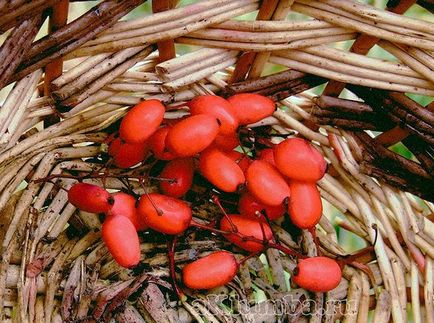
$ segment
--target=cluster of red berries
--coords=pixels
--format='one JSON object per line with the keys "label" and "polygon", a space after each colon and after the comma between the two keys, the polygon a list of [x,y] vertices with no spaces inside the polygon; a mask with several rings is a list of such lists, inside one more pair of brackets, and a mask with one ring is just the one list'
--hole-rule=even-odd
{"label": "cluster of red berries", "polygon": [[[121,266],[130,267],[137,265],[140,259],[140,249],[137,231],[150,229],[169,235],[179,235],[195,224],[189,203],[181,199],[191,188],[195,169],[219,191],[240,194],[238,206],[239,214],[224,214],[215,230],[236,246],[251,253],[259,253],[268,247],[277,247],[269,222],[288,214],[293,224],[302,229],[311,229],[319,222],[322,212],[322,204],[316,183],[325,173],[327,164],[321,154],[307,141],[297,138],[286,139],[273,147],[260,151],[254,159],[236,150],[240,145],[237,129],[272,115],[275,110],[275,103],[266,97],[256,94],[242,93],[226,99],[210,95],[199,96],[189,102],[190,115],[175,123],[163,125],[165,109],[159,100],[147,100],[133,107],[121,121],[118,138],[110,142],[109,153],[117,167],[126,168],[133,166],[144,160],[151,150],[156,159],[168,161],[159,176],[161,193],[143,194],[137,202],[134,196],[122,192],[111,194],[101,187],[83,183],[76,184],[68,192],[69,201],[82,210],[95,213],[106,213],[106,218],[102,227],[102,238],[113,257]],[[184,266],[182,275],[185,286],[195,289],[208,289],[226,284],[236,276],[240,262],[228,251],[218,251]],[[312,291],[327,291],[336,287],[341,279],[341,269],[336,261],[326,257],[303,258],[299,262],[292,279],[300,286]]]}

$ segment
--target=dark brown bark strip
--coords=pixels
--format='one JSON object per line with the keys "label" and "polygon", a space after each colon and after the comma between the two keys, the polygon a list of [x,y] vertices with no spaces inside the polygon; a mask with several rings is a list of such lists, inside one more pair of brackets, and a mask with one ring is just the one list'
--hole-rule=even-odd
{"label": "dark brown bark strip", "polygon": [[385,131],[391,128],[385,125],[375,124],[371,122],[363,121],[348,119],[333,117],[334,118],[320,117],[315,117],[311,119],[316,123],[322,125],[329,125],[336,126],[343,129],[355,131],[371,130],[380,131]]}
{"label": "dark brown bark strip", "polygon": [[408,132],[415,135],[430,144],[434,144],[434,138],[432,126],[423,121],[406,111],[401,107],[396,104],[388,97],[387,92],[379,90],[352,85],[347,85],[347,88],[360,97],[373,108],[382,116],[389,119],[397,125],[408,130]]}
{"label": "dark brown bark strip", "polygon": [[36,16],[25,21],[18,27],[14,29],[0,48],[0,89],[4,87],[9,81],[18,66],[23,59],[24,55],[30,46],[38,31],[42,23],[42,19],[41,16]]}
{"label": "dark brown bark strip", "polygon": [[257,91],[273,85],[298,79],[306,75],[305,73],[300,72],[293,70],[287,70],[282,72],[276,73],[272,75],[263,77],[257,79],[249,80],[242,82],[230,84],[227,88],[228,93],[232,92],[233,93],[248,92]]}
{"label": "dark brown bark strip", "polygon": [[394,101],[399,104],[400,107],[417,117],[421,120],[428,124],[432,127],[434,127],[434,113],[425,108],[402,93],[394,92],[389,92],[388,96]]}
{"label": "dark brown bark strip", "polygon": [[424,168],[430,175],[434,177],[434,147],[421,140],[417,136],[411,135],[401,141],[416,157]]}
{"label": "dark brown bark strip", "polygon": [[362,102],[351,100],[337,98],[330,96],[322,95],[314,99],[314,102],[320,107],[324,109],[329,109],[335,111],[352,113],[357,114],[362,114],[372,112],[374,111],[370,106]]}
{"label": "dark brown bark strip", "polygon": [[416,185],[407,178],[401,176],[397,176],[386,171],[383,168],[374,166],[367,162],[363,162],[359,165],[362,172],[370,176],[374,177],[402,190],[409,192],[429,201],[434,201],[434,195],[433,188],[434,186],[427,182],[428,186],[424,186]]}
{"label": "dark brown bark strip", "polygon": [[248,92],[253,92],[267,96],[276,101],[280,100],[299,93],[325,82],[325,79],[312,75],[307,75],[298,71],[290,70],[292,71],[285,71],[256,79],[248,80],[231,84],[223,91],[223,95],[227,97],[237,93]]}
{"label": "dark brown bark strip", "polygon": [[17,26],[24,21],[32,17],[39,15],[46,9],[50,7],[61,0],[35,0],[33,1],[18,1],[14,4],[7,5],[2,9],[0,9],[0,34],[8,30],[13,27]]}
{"label": "dark brown bark strip", "polygon": [[433,177],[427,172],[417,163],[413,161],[407,159],[402,156],[387,149],[382,146],[377,144],[374,139],[370,137],[367,133],[363,132],[359,133],[354,133],[355,136],[362,145],[368,154],[367,155],[366,161],[371,161],[373,164],[378,163],[388,163],[392,166],[384,169],[395,170],[398,172],[402,171],[406,173],[412,174],[415,180],[427,180],[432,181]]}
{"label": "dark brown bark strip", "polygon": [[34,45],[26,58],[25,63],[20,65],[19,72],[15,74],[13,80],[19,79],[52,61],[71,52],[101,32],[115,24],[119,19],[137,6],[143,2],[143,0],[133,0],[127,1],[107,0],[94,7],[84,15],[54,33],[43,38]]}

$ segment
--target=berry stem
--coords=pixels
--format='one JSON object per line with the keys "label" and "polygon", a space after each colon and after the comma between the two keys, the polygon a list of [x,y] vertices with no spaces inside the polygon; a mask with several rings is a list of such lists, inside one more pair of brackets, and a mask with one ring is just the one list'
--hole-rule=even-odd
{"label": "berry stem", "polygon": [[175,259],[174,257],[175,253],[175,249],[178,238],[178,236],[174,236],[172,240],[168,240],[167,244],[168,248],[168,252],[169,266],[172,283],[174,289],[178,297],[181,302],[185,302],[187,298],[186,296],[179,287],[177,283],[176,277],[175,266]]}
{"label": "berry stem", "polygon": [[264,246],[264,249],[259,252],[259,254],[266,250],[268,248],[273,248],[281,251],[289,256],[293,256],[300,259],[304,259],[308,257],[290,248],[284,246],[279,243],[275,243],[258,239],[252,236],[247,236],[240,233],[236,231],[227,231],[221,230],[211,227],[207,225],[201,224],[193,220],[192,219],[191,226],[210,231],[217,234],[224,235],[228,235],[232,234],[236,235],[245,241],[251,241],[255,242],[260,243]]}

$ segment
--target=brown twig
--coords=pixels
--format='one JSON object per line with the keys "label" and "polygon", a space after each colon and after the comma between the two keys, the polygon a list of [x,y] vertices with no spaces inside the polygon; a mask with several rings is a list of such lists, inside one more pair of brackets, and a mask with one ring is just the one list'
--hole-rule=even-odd
{"label": "brown twig", "polygon": [[10,28],[18,26],[26,20],[41,15],[43,11],[53,5],[60,0],[45,0],[25,1],[19,0],[21,1],[14,1],[14,3],[5,4],[4,8],[0,3],[0,33],[6,32]]}
{"label": "brown twig", "polygon": [[119,19],[142,2],[143,0],[124,1],[120,2],[115,0],[106,0],[91,9],[85,14],[59,30],[43,38],[34,44],[25,59],[25,63],[21,64],[17,73],[14,75],[13,80],[19,79],[59,57],[66,55],[83,44],[102,31],[110,27]]}
{"label": "brown twig", "polygon": [[36,35],[43,21],[41,16],[37,15],[23,22],[16,28],[11,33],[0,48],[0,89],[10,82],[11,77],[22,60]]}
{"label": "brown twig", "polygon": [[[174,40],[170,39],[171,40],[162,40],[157,43],[159,54],[159,61],[161,62],[172,59],[172,58],[176,57],[175,47]],[[154,13],[160,12],[172,9],[176,7],[178,0],[152,0],[152,9]]]}

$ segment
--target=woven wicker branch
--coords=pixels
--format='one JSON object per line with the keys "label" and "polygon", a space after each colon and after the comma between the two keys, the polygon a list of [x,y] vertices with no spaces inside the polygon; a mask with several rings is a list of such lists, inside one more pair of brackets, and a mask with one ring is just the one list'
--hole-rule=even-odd
{"label": "woven wicker branch", "polygon": [[[434,103],[422,106],[405,93],[434,96],[434,30],[432,22],[401,15],[416,2],[432,12],[432,1],[389,1],[384,11],[356,1],[338,0],[309,1],[305,0],[203,0],[175,8],[178,1],[166,0],[152,3],[154,13],[134,19],[119,20],[145,1],[105,0],[63,27],[36,41],[35,37],[47,15],[57,16],[51,7],[59,1],[15,1],[0,1],[0,32],[10,31],[0,49],[0,88],[7,95],[0,109],[0,239],[2,251],[0,266],[0,316],[2,321],[42,322],[90,320],[132,322],[246,321],[251,322],[297,321],[332,322],[337,320],[366,322],[371,314],[376,322],[407,322],[409,303],[415,322],[433,322],[434,194]],[[131,189],[137,194],[159,190],[157,183],[151,179],[145,189],[136,177],[154,168],[150,158],[135,167],[124,171],[111,165],[107,151],[107,138],[117,131],[119,122],[129,107],[149,98],[158,98],[167,105],[166,120],[177,119],[188,114],[187,101],[200,94],[217,94],[225,97],[244,92],[253,92],[271,97],[279,108],[272,116],[250,126],[246,133],[271,136],[272,143],[293,135],[309,140],[327,160],[330,168],[318,185],[322,198],[342,213],[335,219],[323,216],[315,231],[317,245],[311,232],[295,230],[287,220],[273,223],[272,227],[281,244],[308,255],[346,256],[335,227],[352,232],[372,248],[359,259],[359,264],[345,266],[341,285],[327,293],[310,293],[295,286],[288,287],[288,276],[296,267],[296,260],[270,248],[260,257],[252,257],[241,266],[236,278],[226,286],[210,291],[185,290],[188,301],[177,303],[170,284],[165,236],[154,233],[141,233],[141,265],[131,271],[117,265],[101,241],[99,216],[76,209],[68,200],[66,190],[79,178],[115,191]],[[216,250],[230,250],[241,260],[243,253],[219,236],[192,229],[188,236],[181,237],[175,257],[178,270],[188,262]],[[216,218],[219,209],[203,197],[207,189],[199,181],[192,191],[193,211],[194,220],[203,224]],[[376,44],[396,58],[385,60],[364,56]],[[415,155],[407,159],[388,148],[399,141]],[[53,81],[43,68],[52,63],[62,73]],[[289,12],[301,13],[314,19],[299,21],[286,20]],[[355,40],[349,51],[334,44],[345,40]],[[257,11],[256,20],[239,20],[239,16]],[[236,213],[235,197],[229,196],[228,208]],[[188,53],[180,52],[181,44],[193,45]],[[325,84],[325,90],[313,92],[307,90]],[[361,268],[368,265],[373,277],[368,277]],[[267,300],[258,303],[258,290]]]}

